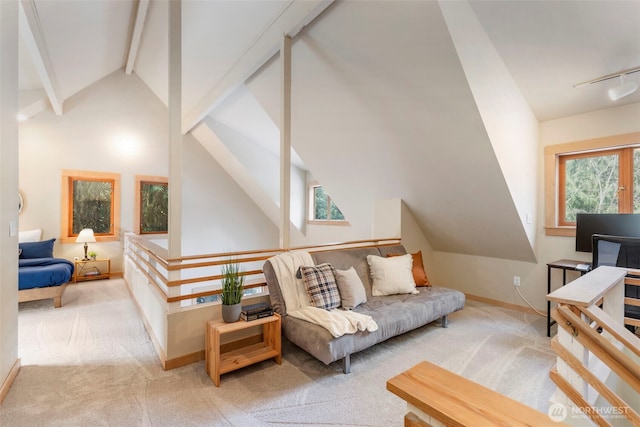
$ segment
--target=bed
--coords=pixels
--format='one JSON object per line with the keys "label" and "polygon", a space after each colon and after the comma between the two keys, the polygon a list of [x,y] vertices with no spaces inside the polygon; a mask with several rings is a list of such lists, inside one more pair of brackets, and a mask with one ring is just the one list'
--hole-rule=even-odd
{"label": "bed", "polygon": [[52,257],[55,238],[43,241],[23,242],[19,243],[18,296],[18,301],[22,302],[47,299],[53,299],[55,308],[61,307],[62,303],[61,299],[65,288],[73,276],[74,264],[66,259]]}

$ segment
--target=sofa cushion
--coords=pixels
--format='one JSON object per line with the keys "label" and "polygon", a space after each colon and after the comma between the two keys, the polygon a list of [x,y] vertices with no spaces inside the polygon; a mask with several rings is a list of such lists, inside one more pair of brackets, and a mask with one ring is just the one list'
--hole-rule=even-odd
{"label": "sofa cushion", "polygon": [[366,296],[365,288],[354,267],[351,267],[347,270],[335,270],[336,276],[336,280],[340,296],[342,308],[350,310],[367,301]]}
{"label": "sofa cushion", "polygon": [[312,305],[315,307],[330,310],[339,307],[341,302],[339,293],[335,277],[335,270],[330,264],[326,263],[315,266],[301,266],[299,270],[303,280]]}
{"label": "sofa cushion", "polygon": [[[412,272],[414,280],[416,286],[431,286],[427,277],[423,262],[422,253],[419,251],[411,254],[413,259]],[[389,253],[386,257],[400,256],[400,254],[393,254]]]}
{"label": "sofa cushion", "polygon": [[367,255],[382,255],[377,248],[366,247],[364,248],[351,248],[316,252],[311,254],[315,264],[330,263],[336,269],[346,270],[353,266],[365,287],[367,298],[371,297],[371,281],[368,264],[366,258]]}
{"label": "sofa cushion", "polygon": [[406,294],[389,296],[375,297],[368,299],[366,303],[360,305],[353,311],[372,316],[378,325],[378,330],[374,332],[367,332],[359,331],[353,334],[346,334],[336,339],[324,328],[306,321],[288,316],[282,320],[283,333],[290,341],[299,346],[325,364],[329,364],[342,358],[346,355],[358,352],[397,335],[404,333],[427,324],[464,307],[465,295],[458,291],[434,286],[421,289],[420,294]]}
{"label": "sofa cushion", "polygon": [[412,271],[412,256],[408,254],[401,256],[384,258],[376,255],[367,255],[367,261],[369,265],[372,282],[372,296],[378,296],[411,293],[417,293]]}

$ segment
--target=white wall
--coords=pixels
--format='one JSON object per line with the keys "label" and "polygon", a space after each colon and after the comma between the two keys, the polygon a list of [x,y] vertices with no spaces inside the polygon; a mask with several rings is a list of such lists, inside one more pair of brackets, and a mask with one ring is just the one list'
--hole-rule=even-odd
{"label": "white wall", "polygon": [[479,111],[522,223],[532,247],[535,247],[536,227],[536,194],[538,153],[538,122],[503,61],[479,22],[469,3],[464,1],[440,1],[439,3],[451,34]]}
{"label": "white wall", "polygon": [[278,229],[249,198],[244,191],[209,154],[192,135],[188,134],[184,136],[183,171],[183,210],[182,214],[183,226],[183,255],[258,249],[274,248],[278,246]]}
{"label": "white wall", "polygon": [[9,389],[8,377],[19,367],[18,356],[18,324],[17,309],[18,275],[17,270],[18,258],[17,249],[18,245],[17,233],[12,233],[18,226],[18,212],[17,208],[18,196],[18,127],[15,117],[18,110],[18,2],[0,1],[0,194],[0,227],[2,231],[0,239],[0,393]]}
{"label": "white wall", "polygon": [[[571,237],[545,236],[544,224],[539,222],[536,229],[538,245],[538,264],[439,252],[434,253],[436,261],[434,270],[428,272],[434,283],[455,288],[471,294],[524,306],[526,305],[513,286],[513,275],[521,276],[521,292],[536,308],[546,310],[547,263],[564,258],[590,262],[592,255],[575,251],[575,239]],[[543,147],[549,145],[640,131],[640,104],[633,104],[540,123],[539,129],[540,139],[538,153],[538,166],[537,218],[544,218],[543,167]],[[555,287],[561,283],[561,274],[559,270],[553,270],[553,282]],[[568,278],[578,277],[576,273],[568,272]]]}
{"label": "white wall", "polygon": [[[168,113],[166,108],[136,75],[127,76],[118,70],[65,102],[65,115],[57,116],[48,110],[20,124],[20,188],[25,196],[25,206],[20,218],[20,230],[42,228],[46,239],[60,236],[60,202],[61,170],[66,169],[121,173],[121,228],[123,232],[133,231],[133,215],[135,175],[168,176]],[[273,226],[213,159],[191,136],[187,134],[184,138],[183,215],[183,250],[185,254],[203,251],[208,253],[226,250],[271,247],[277,240],[277,232]],[[90,249],[105,257],[112,258],[112,271],[122,271],[122,241],[89,244]],[[82,244],[61,244],[56,240],[54,255],[69,259],[82,255]],[[133,142],[129,150],[124,149],[121,143],[123,136]]]}
{"label": "white wall", "polygon": [[[121,231],[132,231],[135,175],[167,176],[168,166],[168,149],[167,110],[136,75],[126,76],[123,71],[117,71],[65,101],[65,114],[57,116],[49,109],[20,124],[20,188],[25,196],[25,206],[21,216],[20,230],[43,228],[43,239],[57,238],[53,253],[59,257],[70,259],[83,254],[82,244],[61,244],[59,240],[61,219],[61,173],[62,169],[112,172],[121,174]],[[122,271],[122,241],[93,243],[89,245],[90,250],[96,251],[99,257],[108,257],[112,259],[112,271]]]}

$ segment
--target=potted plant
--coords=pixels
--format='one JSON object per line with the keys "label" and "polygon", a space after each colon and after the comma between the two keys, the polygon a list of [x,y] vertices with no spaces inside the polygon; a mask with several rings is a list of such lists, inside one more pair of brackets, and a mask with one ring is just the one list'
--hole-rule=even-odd
{"label": "potted plant", "polygon": [[92,251],[88,252],[89,259],[90,257],[92,260],[96,260],[97,254],[96,252]]}
{"label": "potted plant", "polygon": [[237,321],[240,317],[241,309],[241,301],[243,293],[244,276],[239,265],[236,261],[230,261],[222,266],[222,291],[221,295],[222,309],[222,316],[224,321],[229,323]]}

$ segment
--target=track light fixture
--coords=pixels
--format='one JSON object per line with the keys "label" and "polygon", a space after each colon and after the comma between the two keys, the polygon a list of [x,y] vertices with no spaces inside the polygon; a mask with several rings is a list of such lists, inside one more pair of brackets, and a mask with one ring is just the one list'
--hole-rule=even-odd
{"label": "track light fixture", "polygon": [[616,87],[609,89],[608,94],[611,100],[616,101],[619,99],[629,95],[635,92],[638,88],[638,83],[630,81],[625,82],[625,75],[620,75],[620,85]]}
{"label": "track light fixture", "polygon": [[637,91],[639,86],[637,82],[631,81],[626,81],[625,77],[634,73],[640,72],[640,67],[633,68],[610,74],[587,81],[576,84],[573,87],[596,83],[620,77],[620,85],[613,88],[609,89],[608,94],[611,100],[616,101]]}

